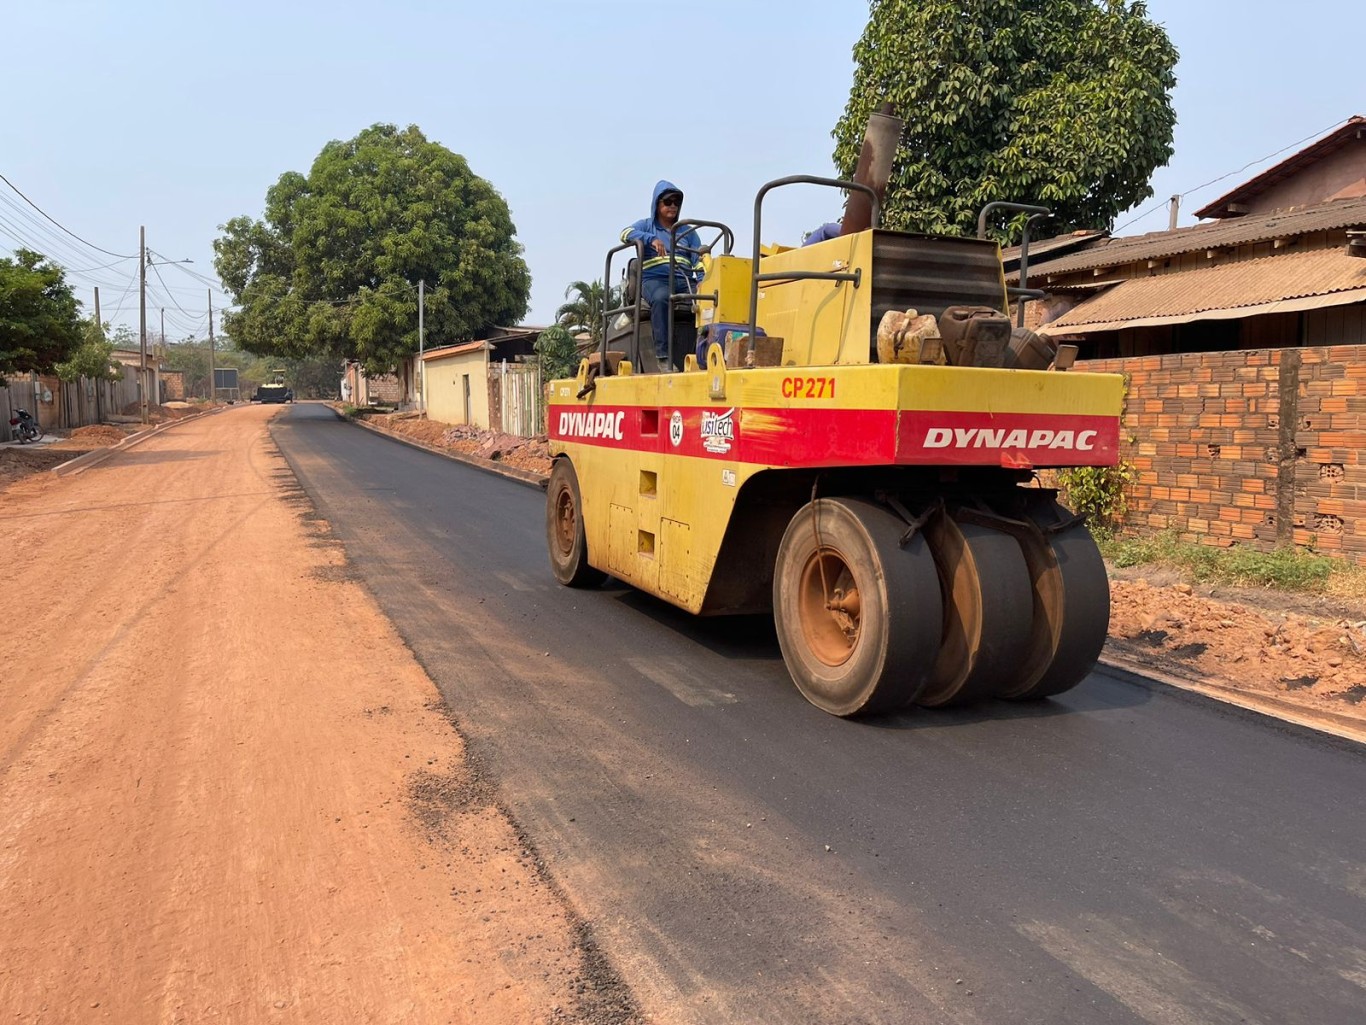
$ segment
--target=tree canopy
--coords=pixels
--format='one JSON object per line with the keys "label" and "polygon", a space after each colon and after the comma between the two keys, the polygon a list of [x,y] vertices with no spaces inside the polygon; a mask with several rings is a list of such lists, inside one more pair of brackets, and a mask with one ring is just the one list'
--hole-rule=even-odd
{"label": "tree canopy", "polygon": [[[886,100],[906,122],[884,205],[884,227],[958,235],[974,232],[977,214],[987,202],[1001,200],[1043,204],[1053,210],[1050,232],[1085,227],[1110,228],[1116,215],[1151,196],[1150,175],[1171,157],[1175,114],[1171,102],[1177,52],[1162,27],[1149,20],[1143,0],[870,0],[870,19],[853,52],[857,66],[848,104],[835,129],[835,163],[846,176],[853,175],[868,115]],[[1014,240],[1021,222],[1006,233]]]}
{"label": "tree canopy", "polygon": [[214,244],[217,273],[241,308],[225,315],[225,328],[246,352],[296,359],[319,357],[360,359],[370,373],[384,373],[418,349],[417,311],[419,279],[426,282],[425,323],[428,340],[445,344],[469,340],[495,326],[514,324],[526,314],[530,277],[506,202],[490,183],[472,173],[465,158],[426,138],[418,128],[376,124],[349,141],[327,143],[306,175],[287,171],[267,193],[264,220],[240,216],[229,221]]}
{"label": "tree canopy", "polygon": [[54,369],[60,380],[73,381],[83,377],[95,380],[119,380],[122,376],[122,370],[119,364],[113,360],[114,343],[107,338],[107,325],[98,324],[93,317],[80,320],[81,341],[77,346],[70,350],[67,358],[56,363]]}
{"label": "tree canopy", "polygon": [[[587,332],[595,345],[601,340],[603,327],[604,293],[602,282],[594,280],[590,282],[574,281],[565,289],[565,297],[568,301],[560,306],[555,313],[555,323],[573,335]],[[622,305],[621,289],[614,285],[606,298],[612,309]]]}
{"label": "tree canopy", "polygon": [[581,358],[574,338],[564,326],[556,324],[541,332],[534,346],[541,365],[544,382],[574,376],[577,372]]}
{"label": "tree canopy", "polygon": [[0,258],[0,375],[30,372],[49,372],[81,345],[83,337],[77,301],[60,268],[32,250],[19,249],[13,258]]}

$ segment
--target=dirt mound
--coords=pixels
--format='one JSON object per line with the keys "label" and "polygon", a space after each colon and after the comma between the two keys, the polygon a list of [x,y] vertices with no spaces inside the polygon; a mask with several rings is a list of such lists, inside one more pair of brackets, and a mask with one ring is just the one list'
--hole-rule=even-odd
{"label": "dirt mound", "polygon": [[1112,581],[1111,646],[1122,655],[1182,675],[1196,675],[1245,689],[1292,699],[1297,703],[1342,712],[1361,704],[1366,696],[1366,622],[1259,609],[1240,603],[1223,602],[1199,593],[1187,582],[1158,587],[1144,579]]}
{"label": "dirt mound", "polygon": [[[180,418],[189,415],[194,412],[194,408],[185,403],[179,406],[157,405],[149,405],[148,410],[149,420],[154,423]],[[137,401],[125,405],[119,412],[125,416],[141,416],[141,405]]]}
{"label": "dirt mound", "polygon": [[547,439],[544,435],[526,438],[469,425],[452,425],[421,418],[415,413],[368,414],[364,418],[365,422],[422,443],[541,474],[550,473],[551,461]]}
{"label": "dirt mound", "polygon": [[412,418],[401,418],[396,416],[372,417],[371,422],[382,422],[381,425],[402,435],[428,444],[441,445],[443,435],[446,425],[428,420]]}
{"label": "dirt mound", "polygon": [[551,462],[548,441],[544,435],[528,438],[462,425],[456,425],[445,429],[442,441],[446,446],[479,457],[539,473],[549,474]]}
{"label": "dirt mound", "polygon": [[104,447],[122,442],[128,435],[125,431],[116,426],[105,424],[98,424],[74,429],[69,436],[70,441],[79,443],[88,447]]}
{"label": "dirt mound", "polygon": [[71,451],[54,451],[56,446],[48,446],[21,448],[6,447],[0,449],[0,490],[17,481],[57,466],[73,457]]}

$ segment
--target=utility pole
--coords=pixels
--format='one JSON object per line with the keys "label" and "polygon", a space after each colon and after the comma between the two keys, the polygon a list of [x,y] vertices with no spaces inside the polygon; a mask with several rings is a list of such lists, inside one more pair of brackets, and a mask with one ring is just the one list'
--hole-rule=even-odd
{"label": "utility pole", "polygon": [[[95,381],[96,415],[96,421],[103,422],[102,398],[103,392],[103,379]],[[104,338],[103,326],[101,317],[99,287],[94,286],[94,305],[95,321],[101,338]]]}
{"label": "utility pole", "polygon": [[157,352],[164,356],[166,344],[165,337],[164,308],[160,308],[160,333],[159,344],[154,350],[154,357]]}
{"label": "utility pole", "polygon": [[1171,196],[1170,203],[1169,230],[1176,230],[1178,224],[1180,201],[1181,197],[1180,194]]}
{"label": "utility pole", "polygon": [[419,335],[419,362],[418,366],[419,378],[419,415],[425,415],[425,366],[422,359],[424,351],[425,340],[424,331],[425,280],[420,278],[419,285],[418,331]]}
{"label": "utility pole", "polygon": [[140,392],[141,420],[144,425],[149,423],[147,374],[148,370],[146,324],[146,284],[145,271],[146,265],[145,226],[140,226],[139,280],[140,298],[139,306],[140,314],[140,343],[141,355],[140,378]]}
{"label": "utility pole", "polygon": [[212,295],[212,288],[207,289],[208,297],[209,363],[209,398],[211,403],[216,401],[216,382],[214,346],[215,344],[213,324]]}

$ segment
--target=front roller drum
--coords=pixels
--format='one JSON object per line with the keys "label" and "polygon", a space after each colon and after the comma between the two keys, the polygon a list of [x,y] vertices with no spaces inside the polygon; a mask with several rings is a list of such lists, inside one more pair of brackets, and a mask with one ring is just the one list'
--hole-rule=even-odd
{"label": "front roller drum", "polygon": [[582,511],[582,500],[576,473],[570,460],[563,457],[555,460],[547,488],[547,541],[552,570],[558,582],[570,587],[583,588],[599,586],[607,575],[588,563],[588,549]]}
{"label": "front roller drum", "polygon": [[926,683],[939,647],[943,614],[938,578],[927,546],[919,533],[900,546],[907,525],[882,506],[857,498],[817,499],[799,510],[788,525],[777,554],[773,590],[775,626],[786,665],[801,693],[815,706],[839,717],[892,711],[914,700]]}

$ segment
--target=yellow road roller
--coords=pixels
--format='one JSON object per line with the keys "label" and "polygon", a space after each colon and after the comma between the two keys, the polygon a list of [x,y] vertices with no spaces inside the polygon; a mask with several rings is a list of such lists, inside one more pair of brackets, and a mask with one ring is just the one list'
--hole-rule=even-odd
{"label": "yellow road roller", "polygon": [[[1038,469],[1115,465],[1119,449],[1122,377],[1070,370],[1070,351],[1012,324],[999,247],[985,238],[939,237],[880,229],[876,191],[858,182],[796,175],[763,185],[755,201],[753,253],[735,255],[730,228],[715,222],[681,221],[676,230],[716,228],[717,239],[700,255],[705,274],[695,288],[680,288],[672,300],[701,332],[701,343],[672,370],[673,360],[660,360],[638,299],[639,251],[624,306],[604,311],[603,342],[572,378],[549,384],[548,429],[554,462],[547,493],[547,537],[552,573],[566,587],[595,587],[609,575],[697,615],[772,612],[785,664],[808,701],[837,716],[883,713],[913,705],[939,707],[986,697],[1029,699],[1057,694],[1079,683],[1097,659],[1108,629],[1109,591],[1105,567],[1087,526],[1038,481]],[[866,227],[846,213],[843,234],[802,248],[760,247],[764,196],[792,183],[832,186],[861,201]],[[608,254],[603,284],[611,283],[613,257],[632,247],[625,243]]]}

